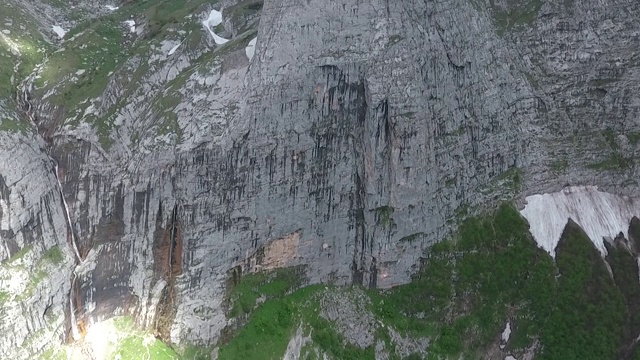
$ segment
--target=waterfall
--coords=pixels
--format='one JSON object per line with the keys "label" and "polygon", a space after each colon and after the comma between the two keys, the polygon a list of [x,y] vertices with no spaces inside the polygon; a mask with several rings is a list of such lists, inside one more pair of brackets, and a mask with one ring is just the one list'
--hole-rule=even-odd
{"label": "waterfall", "polygon": [[79,332],[76,316],[74,303],[73,298],[74,300],[74,286],[77,276],[74,272],[74,276],[71,285],[69,296],[70,321],[71,322],[72,336],[75,342],[76,341],[80,340],[80,330]]}
{"label": "waterfall", "polygon": [[73,229],[72,223],[69,210],[68,205],[66,201],[61,183],[58,174],[58,165],[54,159],[55,169],[55,175],[59,189],[60,194],[62,199],[63,206],[65,213],[67,225],[70,232],[72,246],[78,261],[78,263],[82,263],[83,260],[78,249],[75,236]]}

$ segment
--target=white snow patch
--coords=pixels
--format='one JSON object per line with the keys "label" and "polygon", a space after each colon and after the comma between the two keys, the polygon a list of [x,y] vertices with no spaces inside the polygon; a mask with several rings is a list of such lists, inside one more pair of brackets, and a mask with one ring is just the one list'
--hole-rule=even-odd
{"label": "white snow patch", "polygon": [[180,47],[181,43],[179,43],[169,50],[168,55],[170,55],[174,54],[179,47]]}
{"label": "white snow patch", "polygon": [[[510,338],[511,330],[510,322],[507,322],[506,326],[501,336],[503,344],[508,342]],[[504,348],[505,346],[504,344],[500,346],[500,348]]]}
{"label": "white snow patch", "polygon": [[120,8],[117,6],[109,5],[105,5],[105,8],[111,11],[115,11],[116,10]]}
{"label": "white snow patch", "polygon": [[222,13],[213,9],[212,9],[207,20],[206,20],[202,23],[206,25],[204,26],[209,26],[214,27],[222,23],[223,20]]}
{"label": "white snow patch", "polygon": [[213,38],[214,42],[219,45],[221,45],[229,41],[228,39],[225,39],[217,35],[212,29],[221,23],[222,23],[222,13],[215,10],[211,10],[208,18],[202,22],[203,26],[207,29]]}
{"label": "white snow patch", "polygon": [[[640,256],[636,258],[636,260],[638,267],[638,275],[640,279]],[[640,333],[638,337],[640,340]]]}
{"label": "white snow patch", "polygon": [[509,355],[505,357],[505,360],[517,360],[516,358],[510,355]]}
{"label": "white snow patch", "polygon": [[75,74],[79,76],[85,73],[86,71],[85,69],[81,69],[77,71],[76,72]]}
{"label": "white snow patch", "polygon": [[58,37],[62,39],[66,33],[66,31],[60,26],[56,25],[51,27],[55,34],[59,36]]}
{"label": "white snow patch", "polygon": [[255,54],[255,48],[257,41],[257,37],[250,41],[245,49],[246,56],[247,56],[249,60],[250,62]]}
{"label": "white snow patch", "polygon": [[136,22],[133,20],[124,20],[126,21],[122,22],[128,26],[130,26],[129,27],[131,33],[135,33],[136,31]]}
{"label": "white snow patch", "polygon": [[11,31],[7,29],[4,29],[3,31],[2,29],[2,33],[6,35],[8,35],[12,32]]}
{"label": "white snow patch", "polygon": [[634,202],[631,198],[598,191],[597,186],[577,186],[564,188],[561,192],[530,196],[525,199],[527,203],[521,213],[528,221],[530,225],[530,231],[539,246],[555,257],[555,250],[568,220],[571,219],[579,225],[586,233],[599,251],[604,255],[606,251],[604,244],[604,238],[613,238],[622,232],[628,239],[628,230],[631,218],[640,214],[639,204]]}

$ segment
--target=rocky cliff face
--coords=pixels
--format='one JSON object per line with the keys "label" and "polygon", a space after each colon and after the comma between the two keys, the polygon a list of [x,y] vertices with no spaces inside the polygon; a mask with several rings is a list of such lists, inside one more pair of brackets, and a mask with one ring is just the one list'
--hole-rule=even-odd
{"label": "rocky cliff face", "polygon": [[[33,72],[12,70],[12,85],[4,94],[0,140],[1,308],[4,313],[0,351],[22,358],[44,349],[51,338],[81,335],[87,326],[116,314],[128,314],[169,341],[214,344],[225,326],[224,293],[230,275],[291,266],[302,268],[308,281],[386,287],[409,281],[425,248],[449,234],[459,217],[500,200],[559,188],[567,183],[597,185],[616,193],[637,195],[636,160],[640,136],[636,42],[640,5],[632,1],[596,1],[576,2],[445,0],[433,2],[332,0],[209,1],[81,2],[71,10],[19,0],[1,0],[0,9],[8,9],[0,49],[23,64],[42,62]],[[19,266],[24,278],[10,275]],[[29,342],[23,355],[14,349]],[[56,315],[47,321],[48,308]],[[59,40],[60,29],[69,31]]]}

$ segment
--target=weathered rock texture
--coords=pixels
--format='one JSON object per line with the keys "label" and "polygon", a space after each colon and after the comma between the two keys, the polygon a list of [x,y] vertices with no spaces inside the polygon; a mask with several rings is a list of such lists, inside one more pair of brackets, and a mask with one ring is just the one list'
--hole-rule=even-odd
{"label": "weathered rock texture", "polygon": [[[263,5],[249,1],[213,4],[224,16],[222,36],[233,40],[220,48],[199,23],[207,17],[212,5],[198,6],[161,30],[163,38],[153,37],[154,25],[135,13],[136,30],[119,27],[127,47],[119,58],[96,97],[89,91],[76,102],[64,102],[63,93],[86,73],[73,71],[49,81],[46,62],[38,80],[28,82],[38,135],[0,134],[0,190],[2,209],[2,258],[7,259],[29,244],[43,250],[57,245],[64,248],[68,266],[30,299],[34,307],[12,315],[11,328],[36,317],[52,296],[56,307],[64,308],[74,262],[50,155],[56,162],[81,257],[75,286],[78,319],[86,324],[120,313],[130,313],[174,342],[214,343],[227,323],[222,305],[227,271],[239,265],[246,271],[305,264],[310,281],[385,287],[408,281],[427,246],[447,235],[463,211],[511,196],[558,189],[567,183],[597,185],[612,192],[636,195],[639,109],[637,41],[640,6],[636,1],[592,1],[574,2],[447,0],[432,1],[266,0]],[[5,353],[26,338],[17,331],[0,339],[0,349]],[[256,54],[249,62],[244,49],[257,32]],[[62,44],[64,54],[77,45],[72,37]],[[32,332],[44,327],[36,320]]]}

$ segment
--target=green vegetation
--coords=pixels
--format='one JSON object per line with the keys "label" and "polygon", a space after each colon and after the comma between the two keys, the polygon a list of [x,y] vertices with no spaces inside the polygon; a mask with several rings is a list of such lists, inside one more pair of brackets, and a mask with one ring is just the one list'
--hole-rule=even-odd
{"label": "green vegetation", "polygon": [[115,329],[121,332],[129,332],[133,330],[134,328],[134,324],[133,319],[129,316],[122,316],[120,317],[116,317],[112,319]]}
{"label": "green vegetation", "polygon": [[373,210],[375,213],[375,218],[376,224],[380,225],[384,227],[391,228],[395,227],[396,225],[393,219],[394,208],[390,206],[382,206]]}
{"label": "green vegetation", "polygon": [[615,139],[615,132],[611,129],[607,129],[603,131],[602,132],[602,136],[605,138],[606,142],[612,150],[617,151],[618,149],[618,145]]}
{"label": "green vegetation", "polygon": [[42,269],[37,269],[30,273],[29,281],[24,292],[17,298],[21,299],[26,299],[31,297],[34,293],[37,288],[41,283],[48,275],[46,271]]}
{"label": "green vegetation", "polygon": [[43,259],[46,260],[55,265],[59,265],[64,260],[64,256],[62,252],[58,246],[53,246],[43,254]]}
{"label": "green vegetation", "polygon": [[219,353],[219,359],[264,359],[264,360],[281,358],[284,353],[299,314],[295,314],[298,308],[294,300],[300,295],[289,298],[271,299],[264,302],[251,316],[251,321],[239,331],[228,344],[221,347]]}
{"label": "green vegetation", "polygon": [[227,296],[228,302],[232,304],[230,315],[234,317],[251,313],[256,305],[257,299],[261,297],[268,298],[281,297],[302,284],[302,280],[295,268],[285,268],[263,273],[247,274],[233,284]]}
{"label": "green vegetation", "polygon": [[139,335],[133,335],[121,341],[117,350],[111,355],[110,359],[133,360],[145,359],[160,360],[167,360],[180,359],[180,357],[170,348],[159,340],[150,335],[143,336]]}
{"label": "green vegetation", "polygon": [[[319,299],[324,291],[340,291],[335,288],[329,288],[319,285],[310,286],[294,291],[303,283],[297,268],[285,268],[263,273],[245,275],[235,280],[229,293],[229,300],[233,305],[229,315],[248,317],[248,323],[236,332],[230,340],[220,348],[219,359],[281,359],[286,349],[289,340],[299,326],[303,325],[316,348],[339,359],[373,359],[373,348],[364,350],[348,344],[344,340],[331,326],[331,324],[320,316]],[[265,300],[256,307],[258,297]]]}
{"label": "green vegetation", "polygon": [[340,291],[336,288],[313,285],[298,290],[289,295],[271,298],[263,303],[251,314],[250,321],[234,335],[231,341],[221,347],[219,353],[219,359],[254,359],[258,360],[281,359],[287,347],[289,340],[299,326],[307,329],[306,334],[310,336],[315,347],[335,359],[374,359],[374,347],[362,349],[347,343],[342,336],[333,329],[331,323],[320,316],[319,300],[324,291]]}
{"label": "green vegetation", "polygon": [[633,166],[633,159],[623,157],[623,156],[616,152],[606,159],[602,161],[586,165],[588,169],[589,168],[598,171],[624,170],[628,169]]}
{"label": "green vegetation", "polygon": [[182,351],[181,358],[185,360],[211,360],[211,350],[207,348],[198,347],[194,346],[188,346]]}
{"label": "green vegetation", "polygon": [[620,79],[612,78],[603,78],[601,79],[595,79],[590,81],[591,86],[600,87],[613,83],[614,83]]}
{"label": "green vegetation", "polygon": [[[610,264],[614,280],[624,297],[626,306],[628,311],[628,330],[624,332],[624,342],[628,344],[635,344],[635,338],[640,332],[640,283],[638,280],[638,265],[636,259],[636,255],[629,252],[625,246],[621,244],[612,245],[605,243],[607,250],[607,254],[606,261]],[[626,356],[620,356],[617,358],[623,358]]]}
{"label": "green vegetation", "polygon": [[543,3],[541,0],[517,0],[507,2],[507,7],[506,9],[493,6],[495,22],[498,32],[501,35],[508,31],[515,30],[522,26],[530,25],[537,17],[539,11]]}
{"label": "green vegetation", "polygon": [[419,233],[414,233],[403,237],[399,239],[399,242],[408,242],[410,243],[426,235],[422,232],[417,232]]}
{"label": "green vegetation", "polygon": [[31,131],[31,125],[27,122],[16,119],[12,119],[6,118],[1,120],[0,121],[0,131],[15,133],[19,133],[26,134]]}
{"label": "green vegetation", "polygon": [[626,135],[629,141],[632,145],[636,145],[640,140],[640,132],[628,132],[630,133],[626,133]]}
{"label": "green vegetation", "polygon": [[[123,107],[151,67],[145,61],[154,53],[165,38],[179,30],[185,32],[182,49],[190,49],[201,44],[202,26],[196,17],[185,18],[204,10],[209,1],[205,0],[193,0],[180,2],[165,0],[148,0],[150,1],[129,2],[107,16],[85,22],[70,31],[66,35],[66,47],[52,54],[44,66],[40,77],[36,82],[37,95],[42,96],[55,88],[48,101],[64,110],[58,115],[70,124],[76,126],[82,121],[89,123],[96,131],[103,149],[107,149],[111,147],[116,129],[114,124],[117,110]],[[181,132],[174,113],[162,113],[158,115],[157,135],[176,134],[179,142],[181,138]],[[99,99],[111,82],[121,91],[113,104],[107,104],[108,109],[102,110],[99,116],[84,113],[93,105],[93,101],[97,99],[96,107],[104,106]],[[145,33],[140,37],[130,34],[123,22],[134,17],[139,24],[141,15],[145,18]],[[131,58],[144,59],[131,63],[127,62]]]}
{"label": "green vegetation", "polygon": [[[455,239],[435,245],[431,250],[423,270],[419,272],[411,283],[373,296],[375,305],[373,309],[385,322],[402,332],[418,337],[426,336],[434,339],[430,353],[435,359],[439,356],[473,355],[474,351],[485,348],[501,330],[508,319],[536,324],[544,321],[544,316],[533,313],[529,300],[535,299],[546,305],[550,304],[549,292],[553,289],[553,264],[551,259],[543,250],[538,249],[528,233],[528,226],[513,207],[503,205],[494,216],[486,218],[472,218],[463,222]],[[529,345],[529,331],[522,326],[520,337],[520,349]],[[456,314],[454,318],[449,320],[451,313]]]}
{"label": "green vegetation", "polygon": [[250,18],[259,14],[262,9],[263,5],[263,0],[244,0],[226,9],[223,15],[230,18],[235,28],[239,29],[239,31],[245,31],[247,28],[245,19]]}
{"label": "green vegetation", "polygon": [[[43,39],[37,27],[34,19],[17,4],[4,1],[0,1],[0,12],[4,17],[4,19],[11,19],[10,26],[4,25],[4,29],[9,30],[9,34],[0,33],[0,99],[7,99],[12,95],[16,85],[29,74],[44,57],[45,51],[49,49],[49,45]],[[14,69],[17,65],[18,75],[14,77]]]}
{"label": "green vegetation", "polygon": [[554,307],[551,307],[550,315],[540,334],[545,348],[541,355],[541,359],[613,359],[618,350],[625,332],[628,313],[624,303],[624,298],[609,275],[605,264],[584,231],[571,221],[563,233],[557,249],[556,263],[561,275],[558,280],[557,292],[554,297]]}
{"label": "green vegetation", "polygon": [[608,158],[602,161],[587,165],[587,168],[600,171],[625,170],[631,168],[634,164],[634,160],[631,158],[625,158],[619,151],[619,147],[615,139],[616,133],[611,129],[606,129],[601,132],[602,139],[604,139],[603,147],[610,149],[611,153]]}
{"label": "green vegetation", "polygon": [[10,297],[10,293],[9,293],[5,291],[0,291],[0,305],[7,301]]}
{"label": "green vegetation", "polygon": [[[610,276],[604,261],[584,232],[573,223],[568,224],[557,249],[556,262],[532,240],[526,222],[512,206],[504,204],[491,216],[469,218],[462,223],[456,236],[433,246],[427,254],[422,267],[411,283],[383,291],[371,290],[367,293],[371,300],[370,311],[386,326],[374,328],[377,338],[385,342],[385,348],[393,351],[394,346],[386,329],[392,328],[409,338],[429,338],[428,359],[458,358],[480,358],[499,336],[508,320],[512,324],[512,334],[505,351],[519,353],[539,342],[537,349],[539,359],[607,359],[616,357],[640,330],[640,286],[635,258],[623,247],[610,249],[608,258],[615,280]],[[255,306],[257,297],[266,293],[254,291],[265,284],[258,274],[240,278],[235,289],[237,302],[244,298],[248,304],[248,322],[220,350],[221,359],[268,359],[281,357],[290,338],[301,324],[312,341],[303,348],[314,359],[316,349],[338,359],[373,359],[373,348],[361,349],[346,342],[330,322],[319,316],[322,293],[343,290],[313,286],[294,291],[277,291],[263,303]],[[409,358],[421,358],[418,353]]]}
{"label": "green vegetation", "polygon": [[63,349],[59,349],[51,348],[47,350],[40,356],[40,359],[45,360],[67,360],[67,354],[65,350]]}
{"label": "green vegetation", "polygon": [[550,168],[554,173],[560,173],[564,172],[567,168],[568,166],[568,162],[565,158],[561,160],[557,160],[551,163]]}
{"label": "green vegetation", "polygon": [[35,292],[38,287],[48,275],[53,266],[60,266],[64,260],[64,255],[58,246],[54,246],[44,252],[31,268],[27,268],[26,264],[20,263],[20,260],[32,252],[34,248],[33,245],[28,245],[15,254],[10,258],[3,261],[1,266],[6,268],[10,271],[19,272],[28,272],[28,282],[24,291],[16,299],[21,300],[31,297]]}
{"label": "green vegetation", "polygon": [[519,191],[522,186],[522,181],[523,175],[521,169],[517,167],[511,167],[501,173],[497,175],[487,184],[480,190],[483,194],[498,193],[508,194],[513,195]]}
{"label": "green vegetation", "polygon": [[497,180],[501,181],[514,192],[518,191],[522,185],[522,170],[516,167],[512,167],[498,176]]}
{"label": "green vegetation", "polygon": [[12,264],[20,260],[28,253],[32,250],[33,250],[33,245],[27,245],[15,254],[10,258],[3,261],[4,264]]}

